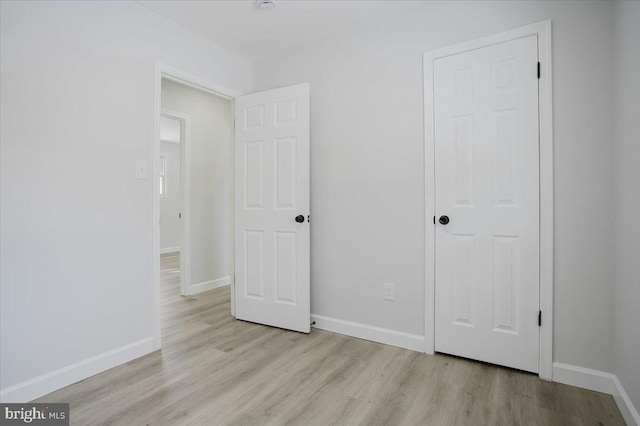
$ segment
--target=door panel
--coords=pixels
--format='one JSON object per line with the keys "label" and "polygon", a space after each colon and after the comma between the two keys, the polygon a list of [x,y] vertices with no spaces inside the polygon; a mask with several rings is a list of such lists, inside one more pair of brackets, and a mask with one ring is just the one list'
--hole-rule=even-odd
{"label": "door panel", "polygon": [[537,40],[536,35],[438,59],[434,63],[435,149],[436,215],[448,215],[450,222],[445,225],[436,222],[436,311],[435,350],[529,371],[537,372],[539,336],[537,318],[539,307],[539,190]]}
{"label": "door panel", "polygon": [[[235,155],[236,221],[235,225],[236,277],[236,318],[303,332],[310,332],[310,226],[307,220],[309,212],[309,84],[304,84],[253,94],[236,98]],[[305,220],[300,224],[294,219],[300,214]]]}

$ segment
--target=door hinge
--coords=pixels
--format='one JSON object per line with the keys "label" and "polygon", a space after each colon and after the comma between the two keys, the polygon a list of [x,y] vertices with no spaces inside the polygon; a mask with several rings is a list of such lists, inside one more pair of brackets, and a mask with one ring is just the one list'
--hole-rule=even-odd
{"label": "door hinge", "polygon": [[436,218],[434,215],[433,217],[433,222],[434,226],[436,222]]}
{"label": "door hinge", "polygon": [[541,310],[539,310],[538,317],[538,326],[540,327],[542,323],[542,315]]}
{"label": "door hinge", "polygon": [[179,215],[179,219],[181,219],[181,213],[179,213],[178,217]]}
{"label": "door hinge", "polygon": [[540,79],[541,75],[541,63],[539,62],[537,62],[537,78]]}

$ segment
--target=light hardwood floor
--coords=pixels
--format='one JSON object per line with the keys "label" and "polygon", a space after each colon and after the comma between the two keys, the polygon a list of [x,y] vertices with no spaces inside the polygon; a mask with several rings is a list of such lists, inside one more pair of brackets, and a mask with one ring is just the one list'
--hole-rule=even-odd
{"label": "light hardwood floor", "polygon": [[162,256],[162,299],[163,349],[45,396],[39,402],[70,402],[72,425],[114,424],[127,425],[278,425],[285,424],[310,425],[624,425],[623,420],[611,396],[542,380],[534,375],[445,355],[432,356],[314,329],[307,335],[235,320],[230,315],[228,288],[215,289],[192,297],[179,297],[178,255]]}

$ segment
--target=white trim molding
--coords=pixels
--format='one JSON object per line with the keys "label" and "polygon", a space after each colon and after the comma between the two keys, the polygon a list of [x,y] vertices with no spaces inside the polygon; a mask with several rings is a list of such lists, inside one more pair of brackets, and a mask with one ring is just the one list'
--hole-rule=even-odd
{"label": "white trim molding", "polygon": [[221,278],[213,280],[203,282],[191,285],[185,287],[185,292],[184,296],[189,296],[197,294],[206,291],[230,285],[232,280],[230,276],[226,276]]}
{"label": "white trim molding", "polygon": [[149,337],[73,364],[50,372],[29,380],[1,390],[0,397],[1,403],[25,403],[72,384],[150,353],[154,351],[154,337]]}
{"label": "white trim molding", "polygon": [[540,191],[540,295],[539,305],[542,315],[539,343],[539,377],[546,380],[553,380],[552,356],[553,332],[553,149],[552,102],[551,21],[547,20],[497,34],[442,48],[424,53],[424,123],[425,215],[425,331],[423,352],[433,355],[435,347],[435,230],[431,219],[436,215],[434,192],[435,185],[434,166],[434,147],[433,64],[436,59],[500,43],[537,34],[541,77],[539,81]]}
{"label": "white trim molding", "polygon": [[558,362],[553,362],[553,377],[555,382],[566,384],[607,394],[613,394],[613,382],[614,374],[605,372]]}
{"label": "white trim molding", "polygon": [[638,411],[638,407],[635,407],[629,396],[616,374],[613,378],[614,384],[614,388],[613,397],[625,420],[628,425],[633,425],[640,426],[640,414]]}
{"label": "white trim molding", "polygon": [[160,254],[165,254],[178,252],[179,254],[180,250],[180,247],[168,247],[166,248],[161,248],[160,250]]}
{"label": "white trim molding", "polygon": [[419,352],[423,352],[424,344],[424,338],[423,336],[357,323],[338,319],[314,314],[311,314],[311,318],[315,323],[312,327],[344,335],[389,345],[411,350]]}
{"label": "white trim molding", "polygon": [[618,377],[614,374],[592,369],[562,363],[553,362],[553,378],[555,382],[561,383],[612,395],[627,424],[630,425],[640,425],[640,415],[622,385]]}

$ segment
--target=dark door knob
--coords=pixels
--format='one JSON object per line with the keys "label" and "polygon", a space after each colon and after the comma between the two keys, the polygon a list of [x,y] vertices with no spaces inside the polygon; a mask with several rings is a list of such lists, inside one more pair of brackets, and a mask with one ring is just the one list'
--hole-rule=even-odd
{"label": "dark door knob", "polygon": [[303,223],[304,221],[304,216],[302,215],[298,215],[297,217],[296,215],[295,221],[298,223]]}
{"label": "dark door knob", "polygon": [[450,220],[448,216],[444,215],[439,218],[439,223],[443,225],[447,225],[448,224]]}

